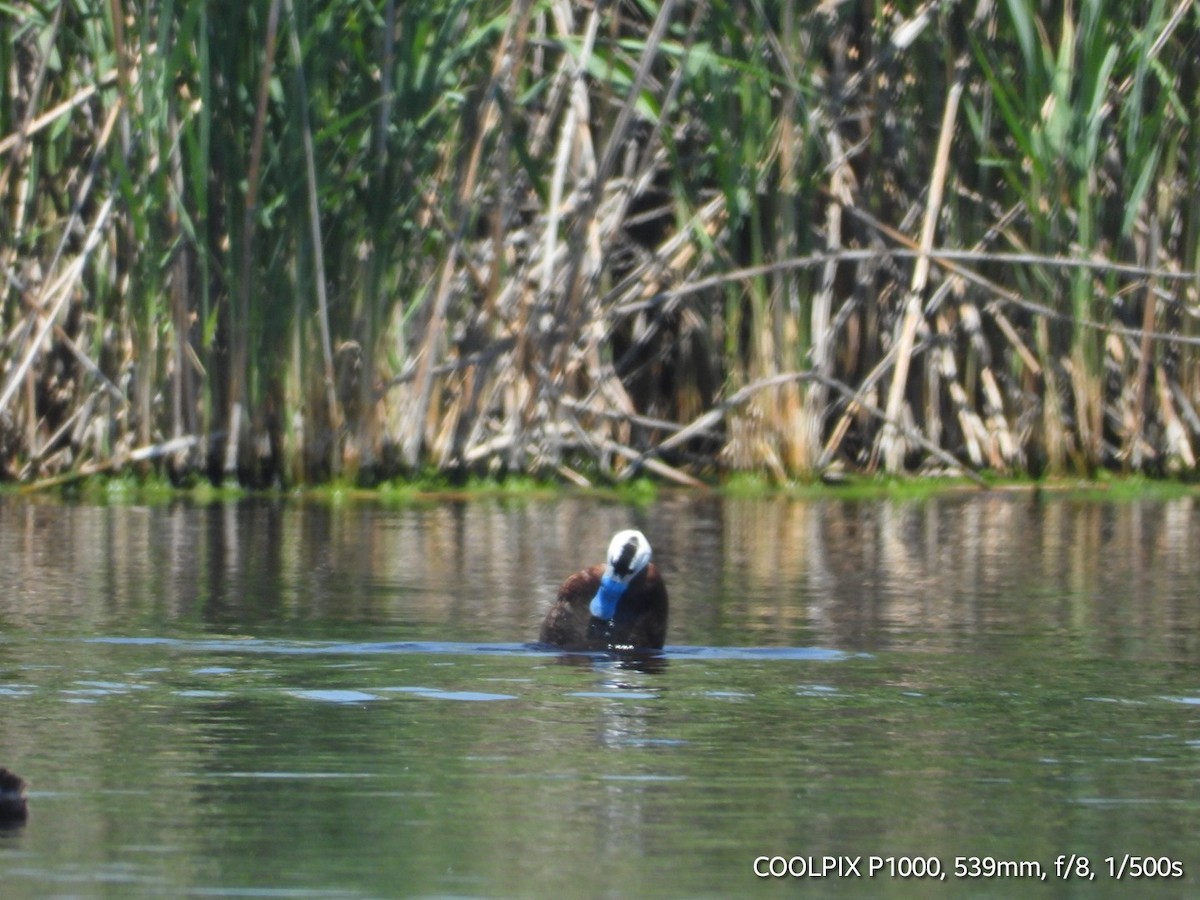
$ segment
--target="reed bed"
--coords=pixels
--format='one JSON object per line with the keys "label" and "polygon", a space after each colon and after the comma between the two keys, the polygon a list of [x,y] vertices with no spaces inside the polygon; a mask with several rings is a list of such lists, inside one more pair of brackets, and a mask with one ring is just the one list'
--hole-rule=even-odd
{"label": "reed bed", "polygon": [[529,473],[583,484],[649,474],[688,485],[747,469],[782,480],[840,472],[1193,473],[1200,421],[1197,253],[1200,248],[1200,4],[1187,0],[1124,4],[1110,0],[821,4],[661,2],[269,0],[251,3],[48,1],[0,3],[0,267],[0,478],[40,485],[126,468],[255,485],[386,478],[434,468],[450,473]]}

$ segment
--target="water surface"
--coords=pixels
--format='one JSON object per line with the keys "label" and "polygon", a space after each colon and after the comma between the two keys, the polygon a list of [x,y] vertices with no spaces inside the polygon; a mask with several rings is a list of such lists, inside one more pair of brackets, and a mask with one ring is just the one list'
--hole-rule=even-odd
{"label": "water surface", "polygon": [[[720,896],[806,892],[862,896],[1187,895],[1197,891],[1200,798],[1200,513],[1193,499],[1105,502],[974,493],[913,502],[740,500],[669,495],[643,510],[591,500],[446,502],[394,508],[265,501],[106,507],[0,501],[0,761],[31,781],[29,824],[0,833],[0,873],[6,897]],[[667,650],[637,657],[548,652],[529,643],[558,582],[575,567],[600,560],[612,532],[631,525],[647,532],[673,595]],[[794,870],[831,857],[845,877],[756,878],[758,856],[782,857]],[[1182,876],[1132,882],[1108,875],[1126,854],[1179,864]],[[915,860],[941,866],[945,880],[898,877]],[[1057,876],[1070,856],[1089,861],[1094,880]],[[955,877],[955,859],[974,860],[976,878]],[[893,862],[868,878],[870,856]]]}

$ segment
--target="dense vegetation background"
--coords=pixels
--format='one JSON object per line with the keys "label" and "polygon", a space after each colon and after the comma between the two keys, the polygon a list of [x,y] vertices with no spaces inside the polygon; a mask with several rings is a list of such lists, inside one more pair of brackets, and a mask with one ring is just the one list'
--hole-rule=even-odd
{"label": "dense vegetation background", "polygon": [[32,482],[136,465],[258,484],[380,477],[432,467],[451,471],[532,472],[582,482],[650,471],[685,483],[735,469],[809,478],[833,468],[898,472],[953,465],[1004,472],[1193,471],[1200,434],[1196,259],[1200,244],[1200,4],[1195,1],[780,2],[264,0],[245,4],[196,0],[0,2],[0,315],[0,476]]}

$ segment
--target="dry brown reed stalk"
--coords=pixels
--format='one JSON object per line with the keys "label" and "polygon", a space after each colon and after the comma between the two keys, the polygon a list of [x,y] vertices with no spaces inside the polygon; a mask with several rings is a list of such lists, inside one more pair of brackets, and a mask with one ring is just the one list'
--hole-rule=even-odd
{"label": "dry brown reed stalk", "polygon": [[101,206],[89,230],[81,253],[72,260],[58,277],[45,285],[35,306],[38,323],[36,330],[27,342],[24,355],[12,372],[0,395],[0,411],[4,410],[34,363],[49,332],[76,288],[92,253],[96,250],[109,223],[109,218],[113,208],[113,197],[108,197]]}
{"label": "dry brown reed stalk", "polygon": [[[601,247],[612,243],[612,237],[621,226],[626,194],[610,182],[639,98],[647,81],[671,18],[675,0],[667,0],[657,10],[652,27],[640,51],[636,70],[603,148],[589,173],[586,169],[580,187],[579,207],[574,212],[565,271],[556,302],[549,304],[557,328],[569,335],[596,331],[585,327],[585,299],[594,295],[602,267]],[[581,370],[596,370],[600,358],[594,340],[584,347],[582,358],[578,357],[572,343],[560,340],[544,346],[541,355],[547,362],[548,375],[552,383],[570,386]],[[582,72],[595,39],[599,7],[595,7],[589,20],[583,51],[573,85],[573,102],[564,131],[573,131],[573,114],[585,121],[586,96],[582,89]],[[631,409],[632,405],[621,383],[612,377],[605,379],[605,391],[621,405]],[[554,234],[547,228],[547,263],[553,260]],[[561,148],[555,176],[565,171],[565,157]],[[581,135],[581,147],[595,146],[589,135]],[[544,277],[544,293],[552,280],[547,273]],[[552,210],[552,219],[557,219],[556,211]]]}
{"label": "dry brown reed stalk", "polygon": [[[812,370],[818,377],[809,385],[805,396],[797,463],[801,472],[811,475],[819,473],[822,467],[822,438],[828,403],[827,387],[821,379],[831,377],[834,356],[832,314],[837,263],[831,259],[822,266],[819,287],[813,299],[810,329],[813,339],[810,357]],[[853,178],[838,132],[832,130],[827,140],[834,161],[831,167],[829,192],[830,198],[826,212],[825,234],[826,254],[838,255],[843,245],[842,224],[844,207],[853,204],[851,189]]]}
{"label": "dry brown reed stalk", "polygon": [[78,108],[92,100],[99,91],[114,84],[117,79],[117,70],[111,70],[99,79],[96,84],[88,85],[80,89],[69,98],[37,116],[32,118],[17,131],[0,139],[0,154],[10,154],[30,138],[58,122]]}
{"label": "dry brown reed stalk", "polygon": [[[599,164],[612,168],[620,138],[615,134],[597,163],[587,96],[581,81],[599,31],[599,10],[593,9],[583,28],[581,48],[572,60],[573,74],[565,79],[562,65],[554,81],[556,92],[566,82],[573,85],[559,132],[545,216],[516,239],[540,252],[529,257],[488,308],[508,321],[504,333],[513,335],[512,353],[502,353],[486,374],[477,372],[469,395],[483,399],[469,405],[471,409],[490,409],[499,401],[503,410],[498,431],[479,415],[468,429],[446,428],[440,441],[443,462],[473,462],[502,451],[513,466],[528,458],[537,466],[560,468],[562,453],[587,447],[605,469],[620,459],[630,459],[619,436],[597,421],[597,431],[576,421],[567,433],[552,424],[566,416],[557,404],[575,404],[572,394],[603,398],[607,406],[632,419],[637,411],[612,367],[601,359],[599,348],[618,321],[606,325],[606,309],[627,291],[646,291],[646,281],[627,276],[616,291],[605,295],[572,298],[572,285],[593,284],[604,263],[598,248],[613,244],[623,226],[628,200],[653,174],[657,155],[651,141],[642,151],[640,165],[599,177]],[[659,268],[686,265],[693,255],[685,240],[668,242],[663,251],[676,257],[660,262]],[[560,29],[572,27],[572,14],[567,6],[552,5]],[[636,77],[622,108],[630,111],[640,90]],[[462,400],[451,404],[449,415],[456,418],[465,406]],[[582,334],[577,347],[563,335]],[[655,265],[652,257],[640,269],[648,274]],[[561,240],[562,223],[569,223],[568,240]],[[457,432],[466,436],[450,445],[450,436]],[[677,77],[667,92],[679,90]],[[643,53],[642,60],[653,59],[654,53]],[[547,130],[535,129],[535,140]]]}
{"label": "dry brown reed stalk", "polygon": [[157,444],[136,448],[124,453],[118,453],[96,461],[76,467],[72,471],[31,482],[23,487],[24,492],[42,491],[58,487],[94,476],[118,471],[128,466],[166,458],[195,449],[202,439],[195,436],[184,436]]}
{"label": "dry brown reed stalk", "polygon": [[[1153,329],[1156,317],[1157,297],[1156,282],[1147,278],[1143,303],[1142,336],[1138,352],[1137,367],[1133,387],[1131,420],[1126,438],[1125,454],[1128,466],[1137,469],[1141,468],[1147,380],[1151,367],[1152,347],[1149,334]],[[1157,260],[1159,241],[1159,225],[1157,215],[1152,213],[1149,221],[1148,244],[1148,261],[1151,265]]]}
{"label": "dry brown reed stalk", "polygon": [[[54,119],[45,117],[33,118],[33,112],[37,109],[42,93],[50,57],[47,53],[40,60],[29,92],[31,101],[26,109],[24,118],[18,131],[0,143],[0,153],[5,153],[12,149],[11,157],[0,172],[0,197],[5,195],[12,174],[31,135]],[[51,43],[60,28],[63,10],[61,4],[55,10],[49,36]]]}
{"label": "dry brown reed stalk", "polygon": [[420,461],[422,450],[428,446],[436,457],[446,459],[450,435],[457,429],[441,429],[442,439],[437,441],[437,424],[432,403],[435,387],[432,370],[443,351],[442,345],[452,284],[457,275],[468,226],[471,220],[469,203],[475,192],[487,140],[501,121],[498,106],[502,86],[512,56],[520,52],[531,7],[530,3],[524,0],[515,4],[494,59],[477,116],[478,122],[475,138],[470,147],[466,164],[456,186],[452,219],[457,223],[438,276],[424,338],[417,354],[417,370],[415,386],[402,421],[398,441],[402,461],[408,468],[415,468]]}
{"label": "dry brown reed stalk", "polygon": [[885,469],[890,473],[897,473],[903,470],[905,448],[899,439],[895,424],[900,418],[913,346],[918,324],[922,321],[921,296],[926,288],[930,264],[929,257],[942,207],[942,198],[948,171],[949,153],[963,87],[961,80],[954,80],[947,95],[926,206],[918,256],[904,307],[904,313],[897,333],[895,360],[886,409],[886,419],[890,424],[882,432],[881,443]]}

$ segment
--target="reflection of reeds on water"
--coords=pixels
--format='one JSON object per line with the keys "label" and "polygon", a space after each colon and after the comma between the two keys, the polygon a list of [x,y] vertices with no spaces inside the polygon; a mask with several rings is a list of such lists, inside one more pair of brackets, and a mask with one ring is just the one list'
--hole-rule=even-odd
{"label": "reflection of reeds on water", "polygon": [[[150,508],[0,504],[0,581],[13,585],[3,612],[14,625],[32,627],[48,615],[63,617],[88,633],[104,633],[112,621],[138,620],[154,628],[169,622],[200,623],[241,634],[261,634],[261,628],[328,620],[380,624],[380,637],[417,633],[426,638],[531,641],[562,580],[581,567],[603,562],[613,532],[642,522],[624,506],[579,499],[565,502],[505,504],[482,501],[421,506],[389,512],[343,511],[325,505],[254,500],[197,507],[185,502]],[[667,567],[680,567],[691,523],[667,500],[662,528],[654,523],[656,557]]]}
{"label": "reflection of reeds on water", "polygon": [[[718,624],[708,623],[720,644],[723,626],[729,643],[817,644],[844,649],[888,643],[889,634],[903,634],[906,645],[924,636],[939,643],[959,633],[986,633],[1001,639],[1059,631],[1084,636],[1072,649],[1100,653],[1134,634],[1171,646],[1200,625],[1195,605],[1187,602],[1195,576],[1192,546],[1197,538],[1191,498],[1118,505],[1057,499],[1039,502],[1022,495],[1003,494],[906,502],[773,502],[728,500],[721,507],[720,570],[694,576],[680,587],[691,603],[687,616],[706,616],[704,580],[719,578],[714,605],[720,605]],[[681,614],[679,629],[689,624]]]}
{"label": "reflection of reeds on water", "polygon": [[965,466],[1002,472],[1193,469],[1200,390],[1189,307],[1195,306],[1198,235],[1195,19],[1189,4],[935,4],[863,17],[854,5],[761,4],[383,3],[364,11],[341,0],[308,10],[287,0],[223,10],[198,1],[139,9],[16,2],[0,20],[1,289],[0,476],[34,480],[160,464],[181,479],[202,472],[259,484],[437,469],[545,474],[581,483],[647,471],[684,484],[729,467],[799,477],[836,467],[894,471]]}
{"label": "reflection of reeds on water", "polygon": [[962,633],[1007,637],[1062,632],[1083,638],[1074,649],[1098,653],[1133,634],[1186,643],[1200,624],[1195,602],[1197,523],[1193,498],[1106,503],[993,492],[914,501],[760,500],[669,495],[645,512],[578,499],[514,505],[475,502],[400,509],[387,513],[260,501],[195,508],[187,504],[148,508],[0,504],[0,583],[10,585],[3,615],[12,628],[96,634],[137,630],[156,635],[187,629],[261,637],[285,633],[337,634],[340,623],[361,640],[532,641],[562,579],[583,566],[602,561],[613,531],[633,525],[654,536],[655,557],[669,586],[672,608],[667,645],[827,647],[844,650],[886,642],[893,633],[944,641]]}

